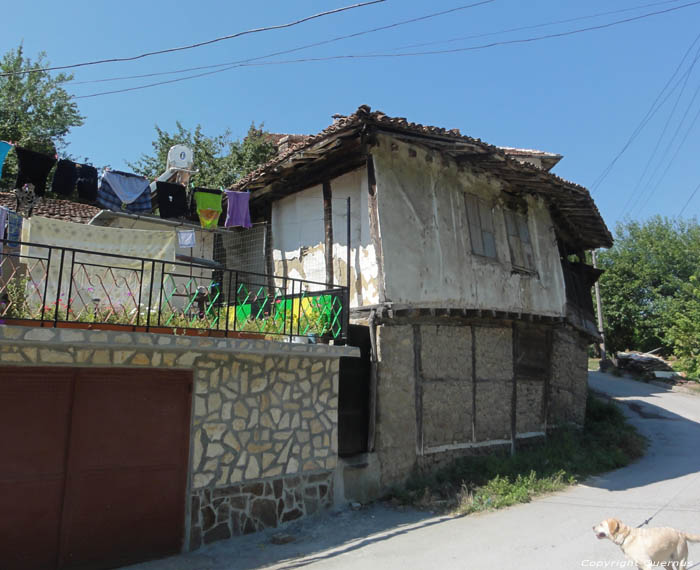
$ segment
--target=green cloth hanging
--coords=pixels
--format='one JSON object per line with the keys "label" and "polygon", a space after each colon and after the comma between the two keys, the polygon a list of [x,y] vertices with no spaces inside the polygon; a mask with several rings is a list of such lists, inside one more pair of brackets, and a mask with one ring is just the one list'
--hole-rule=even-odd
{"label": "green cloth hanging", "polygon": [[195,189],[194,195],[196,206],[196,210],[200,220],[201,227],[207,229],[213,229],[217,227],[219,218],[222,212],[222,194],[220,191],[204,189]]}

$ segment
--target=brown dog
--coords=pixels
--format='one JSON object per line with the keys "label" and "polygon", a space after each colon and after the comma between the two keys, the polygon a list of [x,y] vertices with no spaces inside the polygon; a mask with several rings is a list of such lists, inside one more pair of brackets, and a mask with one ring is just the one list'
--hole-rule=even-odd
{"label": "brown dog", "polygon": [[632,528],[624,524],[619,519],[611,518],[605,520],[592,528],[598,539],[608,538],[620,547],[626,556],[635,563],[640,570],[652,570],[670,568],[674,570],[685,570],[687,566],[688,547],[687,542],[700,542],[700,535],[692,535],[670,528],[648,528],[644,529]]}

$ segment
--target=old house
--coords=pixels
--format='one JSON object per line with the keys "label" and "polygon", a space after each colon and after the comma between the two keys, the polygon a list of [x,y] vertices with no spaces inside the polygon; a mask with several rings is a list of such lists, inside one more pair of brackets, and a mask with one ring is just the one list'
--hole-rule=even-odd
{"label": "old house", "polygon": [[596,334],[590,290],[599,273],[583,263],[585,250],[612,245],[612,237],[586,189],[548,172],[561,157],[545,152],[495,147],[452,130],[419,125],[362,106],[350,116],[337,116],[327,130],[296,143],[238,183],[236,189],[250,191],[255,220],[267,222],[271,235],[266,255],[269,272],[279,276],[350,285],[350,342],[364,352],[360,365],[344,358],[340,367],[339,452],[342,459],[337,480],[348,498],[365,499],[406,478],[414,469],[426,469],[461,455],[512,447],[543,436],[549,427],[566,422],[582,423],[586,407],[586,347]]}

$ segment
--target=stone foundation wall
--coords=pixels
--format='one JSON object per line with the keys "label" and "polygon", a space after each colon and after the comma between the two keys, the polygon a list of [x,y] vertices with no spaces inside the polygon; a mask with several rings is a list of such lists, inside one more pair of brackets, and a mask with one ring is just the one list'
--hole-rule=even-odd
{"label": "stone foundation wall", "polygon": [[194,384],[189,471],[191,495],[187,543],[196,548],[204,542],[277,524],[313,512],[332,503],[332,481],[337,462],[338,385],[339,357],[359,355],[359,348],[307,345],[258,340],[204,338],[142,333],[0,326],[0,364],[95,367],[164,368],[193,370]]}
{"label": "stone foundation wall", "polygon": [[190,550],[194,550],[205,544],[243,534],[247,534],[268,528],[306,516],[314,514],[333,505],[333,475],[326,473],[280,478],[254,483],[196,490],[192,495],[191,512]]}

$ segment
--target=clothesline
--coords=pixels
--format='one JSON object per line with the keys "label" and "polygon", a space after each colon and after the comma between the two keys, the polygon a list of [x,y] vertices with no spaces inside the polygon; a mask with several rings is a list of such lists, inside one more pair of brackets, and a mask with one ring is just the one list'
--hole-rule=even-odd
{"label": "clothesline", "polygon": [[249,208],[249,193],[226,190],[194,187],[189,193],[184,185],[155,180],[155,193],[151,189],[151,183],[144,176],[104,168],[98,181],[98,170],[91,165],[79,164],[67,159],[58,160],[54,157],[18,146],[5,141],[0,141],[0,169],[10,149],[14,147],[18,162],[18,175],[14,190],[18,198],[18,210],[20,210],[20,195],[28,217],[38,198],[45,194],[49,174],[56,164],[50,190],[62,196],[69,196],[76,190],[81,199],[112,211],[134,214],[150,214],[157,210],[161,218],[165,219],[193,217],[196,212],[202,228],[211,229],[219,227],[219,219],[223,212],[222,202],[225,195],[227,210],[224,227],[252,227]]}

